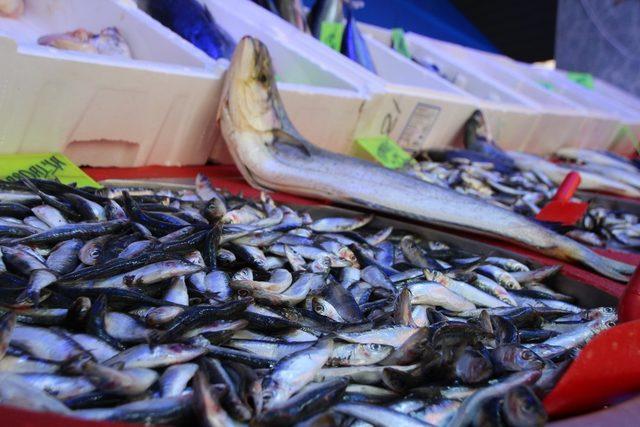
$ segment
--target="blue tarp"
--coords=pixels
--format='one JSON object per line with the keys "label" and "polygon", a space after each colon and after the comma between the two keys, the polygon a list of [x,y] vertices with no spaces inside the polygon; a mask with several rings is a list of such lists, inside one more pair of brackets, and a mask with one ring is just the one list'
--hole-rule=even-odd
{"label": "blue tarp", "polygon": [[[494,45],[479,31],[448,0],[364,0],[365,7],[356,11],[355,16],[360,21],[388,28],[402,28],[406,31],[410,31],[438,39],[455,43],[474,48],[491,52],[498,52]],[[305,5],[310,6],[314,3],[314,0],[304,0]]]}

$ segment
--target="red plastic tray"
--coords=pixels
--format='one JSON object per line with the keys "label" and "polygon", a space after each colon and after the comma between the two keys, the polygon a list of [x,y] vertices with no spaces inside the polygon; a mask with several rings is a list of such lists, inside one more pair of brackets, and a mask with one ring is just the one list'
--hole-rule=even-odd
{"label": "red plastic tray", "polygon": [[[253,197],[258,196],[259,192],[248,185],[234,166],[203,166],[199,167],[154,167],[132,168],[84,168],[85,172],[96,180],[115,179],[194,178],[200,171],[210,177],[215,185],[233,192]],[[51,427],[77,427],[89,425],[117,427],[132,425],[117,423],[100,423],[77,420],[53,414],[42,414],[9,407],[0,407],[0,425],[15,427],[37,427],[45,425]],[[615,425],[637,425],[640,414],[640,396],[605,411],[553,423],[557,427],[567,427],[588,425],[608,427]],[[622,285],[570,264],[562,263],[564,274],[620,298],[624,289]],[[475,236],[481,241],[519,253],[543,264],[558,264],[558,261],[509,244],[480,236]],[[618,340],[625,334],[628,338],[630,332],[635,337],[640,337],[640,322],[631,322],[613,329],[611,334]],[[277,193],[272,196],[279,202],[307,205],[316,204],[326,204],[330,202],[312,200],[282,193]],[[599,251],[605,255],[637,265],[640,261],[640,255],[611,251]],[[640,366],[640,349],[637,353],[626,352],[625,363],[617,366]],[[601,381],[604,374],[598,363],[588,363],[580,369],[585,369]],[[566,413],[567,403],[563,400],[563,411],[545,402],[552,415]],[[607,337],[603,337],[597,344],[602,349],[612,344],[607,341]],[[617,352],[606,353],[607,357],[613,358]],[[621,368],[615,374],[625,376]],[[588,387],[597,388],[597,384],[590,383]],[[572,388],[572,393],[579,393],[579,389]],[[640,384],[635,388],[626,391],[639,390]]]}

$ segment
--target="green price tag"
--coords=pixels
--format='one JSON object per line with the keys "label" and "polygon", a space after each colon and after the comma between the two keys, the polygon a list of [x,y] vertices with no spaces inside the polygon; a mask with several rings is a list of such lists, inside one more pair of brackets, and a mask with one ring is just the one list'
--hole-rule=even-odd
{"label": "green price tag", "polygon": [[628,141],[630,142],[638,154],[640,154],[640,141],[635,133],[627,126],[621,126],[615,138],[611,148],[617,147],[618,145],[626,143]]}
{"label": "green price tag", "polygon": [[18,181],[23,178],[29,178],[57,180],[65,184],[70,184],[75,183],[80,187],[88,187],[101,188],[101,186],[87,175],[64,155],[57,153],[46,153],[42,154],[22,154],[0,155],[0,179],[4,179],[8,181]]}
{"label": "green price tag", "polygon": [[320,41],[326,45],[339,52],[341,51],[342,42],[345,26],[343,23],[339,23],[327,21],[322,22],[320,36]]}
{"label": "green price tag", "polygon": [[555,91],[556,89],[554,85],[550,82],[546,81],[540,81],[539,84],[546,89],[551,91]]}
{"label": "green price tag", "polygon": [[387,136],[381,136],[379,137],[361,138],[356,141],[358,147],[365,151],[370,156],[384,166],[391,169],[398,169],[404,166],[413,160],[411,156],[394,141],[394,140]]}
{"label": "green price tag", "polygon": [[404,34],[404,30],[400,28],[396,28],[391,31],[392,45],[393,49],[411,60],[412,56],[409,50],[408,45],[405,39]]}
{"label": "green price tag", "polygon": [[588,73],[572,72],[568,72],[567,77],[571,80],[589,89],[594,89],[594,83],[593,76]]}

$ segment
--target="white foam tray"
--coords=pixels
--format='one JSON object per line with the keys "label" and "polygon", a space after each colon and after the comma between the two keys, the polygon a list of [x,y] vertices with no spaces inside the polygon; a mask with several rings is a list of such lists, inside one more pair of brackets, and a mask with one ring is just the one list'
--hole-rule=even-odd
{"label": "white foam tray", "polygon": [[485,71],[479,70],[463,60],[454,56],[428,38],[409,32],[406,37],[410,50],[415,57],[437,64],[439,68],[457,87],[474,96],[478,101],[478,105],[488,118],[493,135],[500,145],[508,149],[521,150],[538,140],[549,124],[549,111],[541,109],[539,105],[528,97],[513,90],[501,81]]}
{"label": "white foam tray", "polygon": [[[610,113],[615,114],[623,125],[627,127],[640,139],[640,100],[632,95],[600,79],[594,77],[594,85],[593,89],[587,89],[571,81],[567,86],[572,93],[576,91],[580,93],[582,97],[586,97],[590,99],[600,108],[605,108]],[[635,153],[635,149],[627,138],[622,135],[622,138],[614,140],[608,147],[603,147],[621,154],[630,154]],[[567,73],[565,70],[555,69],[554,74],[564,77],[568,80]]]}
{"label": "white foam tray", "polygon": [[[273,51],[278,44],[287,46],[335,74],[359,87],[367,99],[359,109],[356,126],[347,144],[337,145],[335,140],[314,140],[316,144],[338,152],[349,154],[354,152],[354,140],[358,138],[388,134],[406,148],[413,151],[450,144],[475,108],[475,100],[451,85],[444,84],[407,60],[371,39],[367,39],[379,75],[373,74],[349,59],[332,50],[311,36],[302,33],[286,22],[248,0],[234,1],[232,7],[228,2],[220,0],[207,0],[207,5],[224,7],[240,18],[235,28],[238,33],[246,32],[258,36],[269,45],[270,37],[275,39]],[[322,109],[321,100],[316,97],[312,99],[300,99],[301,105],[306,102]],[[326,122],[320,123],[308,114],[306,119],[326,127]],[[340,126],[340,118],[336,117],[330,126]],[[286,87],[281,85],[282,94],[286,97]],[[256,22],[261,23],[256,29]],[[336,107],[327,106],[330,110]]]}
{"label": "white foam tray", "polygon": [[[59,151],[79,164],[98,166],[123,166],[203,164],[207,159],[213,140],[214,121],[223,70],[218,64],[136,8],[126,4],[110,0],[26,0],[25,15],[15,20],[0,18],[0,62],[2,66],[0,85],[0,153]],[[127,40],[136,59],[132,60],[64,51],[37,45],[37,39],[42,35],[85,28],[96,33],[107,26],[116,26]]]}
{"label": "white foam tray", "polygon": [[607,97],[597,91],[588,90],[568,79],[565,72],[541,67],[515,61],[505,56],[468,48],[450,43],[433,40],[444,49],[461,55],[468,56],[493,68],[502,69],[496,74],[510,73],[521,79],[526,79],[537,92],[543,91],[549,95],[573,105],[577,114],[585,117],[584,123],[570,145],[591,148],[606,149],[618,133],[621,124],[627,125],[633,130],[639,130],[637,113],[633,112],[627,105],[623,105],[622,98],[633,103],[633,98],[603,82],[598,87],[607,91]]}
{"label": "white foam tray", "polygon": [[[248,0],[204,0],[203,2],[209,9],[219,25],[236,41],[247,35],[256,37],[266,44],[272,56],[278,82],[278,86],[287,112],[296,128],[312,143],[335,152],[345,153],[351,149],[355,130],[362,106],[374,91],[383,91],[382,86],[374,81],[368,83],[353,73],[342,73],[334,67],[332,62],[308,48],[297,29],[273,14]],[[232,161],[219,134],[212,151],[211,158],[224,163]]]}

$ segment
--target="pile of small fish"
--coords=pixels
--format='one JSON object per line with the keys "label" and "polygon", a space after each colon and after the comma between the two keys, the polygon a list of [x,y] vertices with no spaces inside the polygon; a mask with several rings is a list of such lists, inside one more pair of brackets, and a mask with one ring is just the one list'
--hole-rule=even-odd
{"label": "pile of small fish", "polygon": [[[539,170],[514,170],[504,171],[491,162],[476,161],[468,156],[464,150],[452,151],[448,153],[433,153],[439,161],[423,160],[406,168],[407,173],[424,181],[447,188],[453,189],[460,193],[481,198],[495,205],[512,210],[528,217],[535,217],[540,211],[555,195],[558,186]],[[591,203],[587,213],[578,224],[566,231],[565,235],[585,244],[593,246],[621,248],[627,250],[636,250],[640,248],[640,225],[638,216],[631,213],[612,210],[598,204],[597,199]]]}
{"label": "pile of small fish", "polygon": [[539,399],[549,392],[581,346],[617,321],[613,308],[580,309],[570,298],[542,284],[560,269],[556,266],[533,269],[514,259],[471,254],[459,248],[390,228],[371,227],[372,216],[315,217],[276,203],[265,193],[256,201],[215,189],[204,175],[197,176],[195,189],[141,187],[84,189],[39,179],[0,185],[0,311],[0,403],[88,419],[181,425],[197,421],[202,426],[263,425],[341,425],[355,419],[359,425],[466,426],[482,420],[491,425],[530,426],[543,424],[547,418]]}

